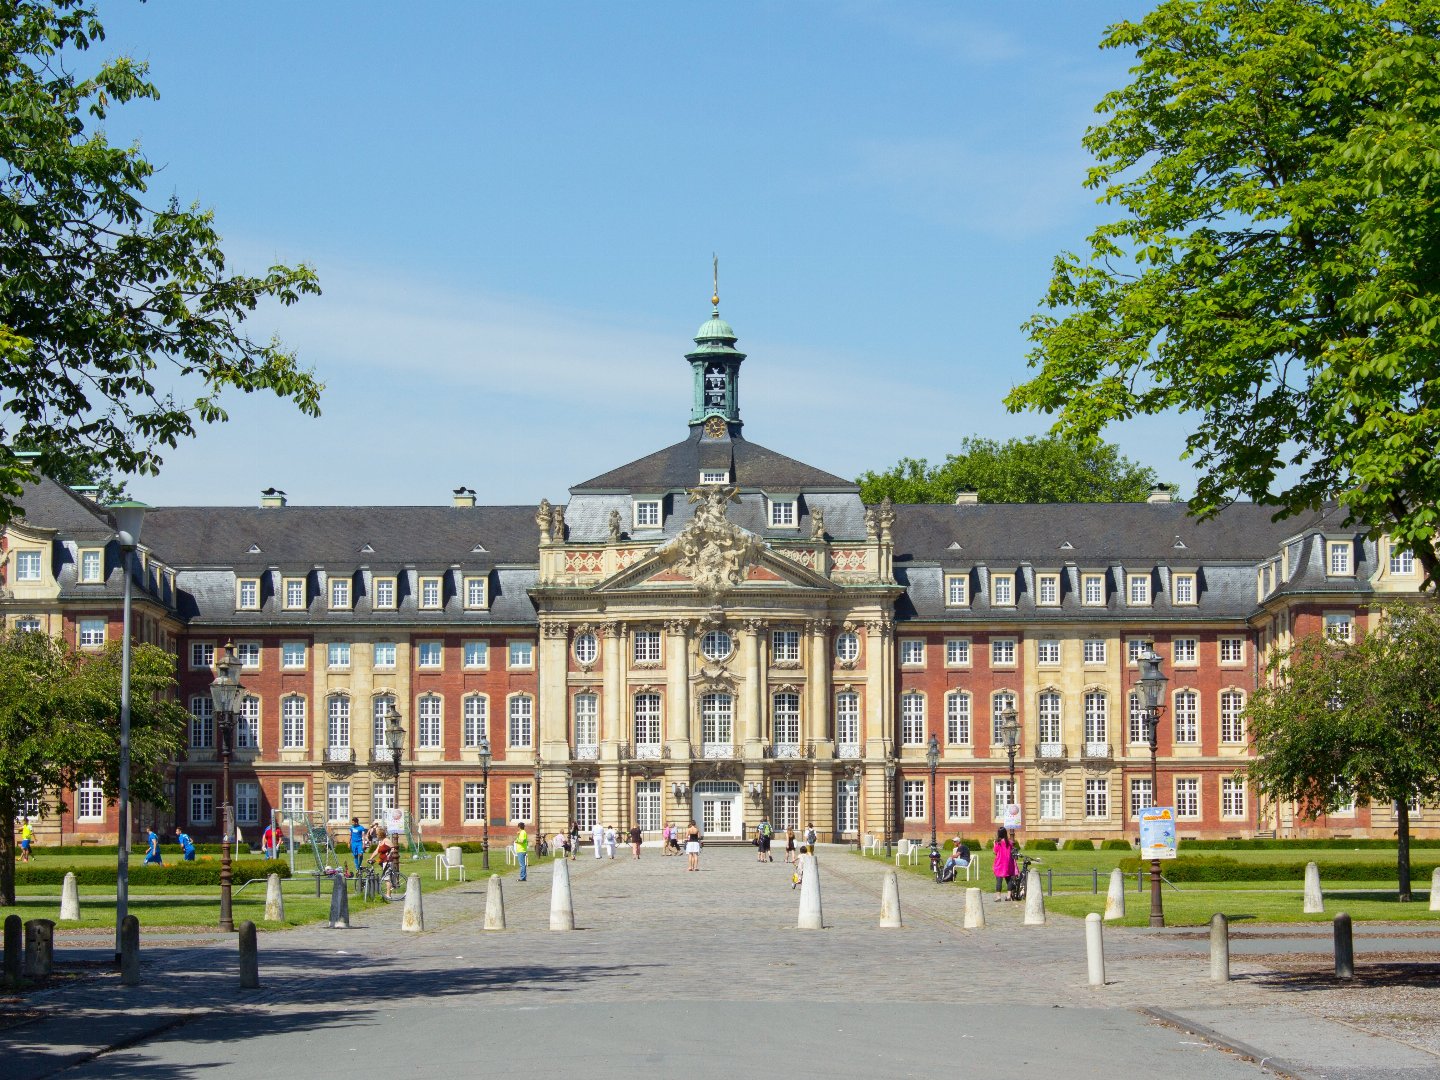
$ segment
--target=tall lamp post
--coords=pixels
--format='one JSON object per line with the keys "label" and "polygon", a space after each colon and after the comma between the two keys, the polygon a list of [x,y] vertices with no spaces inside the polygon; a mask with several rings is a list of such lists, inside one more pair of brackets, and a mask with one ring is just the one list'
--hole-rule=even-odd
{"label": "tall lamp post", "polygon": [[1015,775],[1015,762],[1019,745],[1020,726],[1016,709],[1006,709],[1002,714],[1001,734],[1008,758],[1009,772],[1009,796],[1012,802],[1018,802]]}
{"label": "tall lamp post", "polygon": [[240,663],[233,642],[226,644],[216,665],[217,673],[211,685],[211,694],[214,705],[222,768],[222,851],[221,855],[219,928],[221,932],[234,932],[231,887],[232,883],[231,842],[233,818],[230,797],[230,747],[234,713],[243,689],[239,680]]}
{"label": "tall lamp post", "polygon": [[940,756],[940,751],[937,734],[932,733],[930,737],[926,752],[926,758],[930,772],[930,823],[931,827],[930,846],[933,853],[937,844],[936,821],[936,804],[938,797],[936,786],[937,767]]}
{"label": "tall lamp post", "polygon": [[393,702],[389,703],[385,717],[385,725],[384,738],[391,755],[393,774],[395,809],[400,810],[400,783],[401,765],[405,744],[405,730],[400,722],[400,715]]}
{"label": "tall lamp post", "polygon": [[893,791],[897,769],[895,761],[887,758],[885,765],[886,788],[884,805],[885,813],[885,847],[887,861],[892,857],[892,843],[891,834],[893,817],[892,808]]}
{"label": "tall lamp post", "polygon": [[[1158,805],[1159,798],[1157,757],[1158,749],[1158,725],[1168,679],[1160,670],[1161,657],[1155,653],[1153,642],[1144,642],[1143,651],[1136,657],[1141,671],[1139,682],[1145,708],[1144,721],[1151,759],[1151,805]],[[1159,859],[1151,859],[1151,904],[1149,922],[1150,927],[1163,927],[1165,923],[1161,885],[1161,865]]]}
{"label": "tall lamp post", "polygon": [[118,814],[117,825],[117,886],[115,956],[116,963],[120,963],[121,947],[120,927],[128,913],[129,860],[131,840],[130,817],[130,734],[131,718],[130,695],[132,603],[132,559],[140,537],[147,505],[136,501],[125,501],[108,507],[114,519],[122,558],[123,596],[122,663],[121,679]]}
{"label": "tall lamp post", "polygon": [[482,818],[483,822],[482,843],[482,865],[485,870],[490,870],[489,853],[489,832],[488,780],[492,759],[491,747],[488,738],[482,734],[479,745],[479,760],[482,770]]}

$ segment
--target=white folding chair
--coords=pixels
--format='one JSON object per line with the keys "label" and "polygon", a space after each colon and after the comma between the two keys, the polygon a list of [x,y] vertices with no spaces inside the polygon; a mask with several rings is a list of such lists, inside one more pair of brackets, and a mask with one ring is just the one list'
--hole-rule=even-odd
{"label": "white folding chair", "polygon": [[452,871],[458,872],[459,878],[462,882],[466,880],[466,872],[462,859],[462,849],[457,846],[450,846],[445,848],[443,852],[435,856],[435,878],[439,879],[443,870],[445,880],[448,880]]}

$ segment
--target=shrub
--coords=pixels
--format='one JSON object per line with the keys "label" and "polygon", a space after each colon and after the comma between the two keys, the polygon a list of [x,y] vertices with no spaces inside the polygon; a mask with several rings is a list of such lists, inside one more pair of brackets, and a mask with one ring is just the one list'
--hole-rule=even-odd
{"label": "shrub", "polygon": [[[220,865],[218,861],[196,862],[181,861],[160,866],[146,865],[130,866],[129,881],[134,886],[185,885],[218,886],[220,882]],[[72,867],[31,863],[17,865],[15,869],[16,886],[62,884],[66,873],[74,872],[78,885],[116,887],[117,869],[113,866],[88,866]],[[279,874],[282,878],[291,876],[288,861],[247,859],[232,861],[232,879],[236,884],[252,878],[263,878],[272,873]]]}
{"label": "shrub", "polygon": [[[1266,864],[1243,863],[1235,859],[1223,856],[1182,857],[1162,862],[1162,873],[1168,880],[1176,882],[1278,881],[1304,882],[1305,862]],[[1384,864],[1364,863],[1334,863],[1321,865],[1321,881],[1386,881],[1395,877],[1395,868]],[[1412,881],[1428,879],[1436,864],[1413,863],[1411,869]],[[1119,865],[1123,872],[1133,873],[1149,862],[1136,857],[1121,860]]]}
{"label": "shrub", "polygon": [[[118,854],[117,846],[112,844],[106,845],[82,842],[75,844],[42,846],[37,844],[33,849],[35,856],[74,855],[109,855],[113,857]],[[218,843],[196,843],[195,848],[198,853],[220,855],[223,847]],[[178,851],[178,845],[171,839],[162,838],[161,847],[166,854]],[[131,851],[132,855],[143,856],[147,849],[147,844],[133,844]],[[232,855],[238,849],[232,848]],[[243,847],[239,853],[244,854]]]}
{"label": "shrub", "polygon": [[1030,851],[1054,851],[1058,849],[1058,843],[1056,839],[1050,838],[1036,838],[1022,844],[1023,848]]}
{"label": "shrub", "polygon": [[[1185,845],[1190,848],[1204,850],[1273,850],[1296,849],[1395,849],[1396,843],[1395,839],[1375,838],[1332,838],[1298,839],[1239,838],[1232,839],[1186,840]],[[1412,848],[1440,848],[1440,838],[1412,838],[1409,843]]]}
{"label": "shrub", "polygon": [[1132,850],[1132,845],[1128,840],[1112,838],[1102,841],[1101,845],[1101,850]]}
{"label": "shrub", "polygon": [[1089,839],[1072,838],[1065,841],[1064,846],[1064,850],[1069,851],[1082,851],[1093,852],[1095,849],[1093,841]]}

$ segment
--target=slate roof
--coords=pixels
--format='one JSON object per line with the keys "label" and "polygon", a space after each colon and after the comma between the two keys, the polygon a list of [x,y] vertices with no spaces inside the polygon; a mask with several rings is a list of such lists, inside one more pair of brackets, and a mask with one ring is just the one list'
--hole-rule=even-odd
{"label": "slate roof", "polygon": [[64,534],[81,540],[104,539],[114,535],[114,526],[108,514],[94,503],[63,485],[43,475],[37,483],[25,485],[17,501],[21,508],[20,517],[25,521],[39,527],[57,530]]}

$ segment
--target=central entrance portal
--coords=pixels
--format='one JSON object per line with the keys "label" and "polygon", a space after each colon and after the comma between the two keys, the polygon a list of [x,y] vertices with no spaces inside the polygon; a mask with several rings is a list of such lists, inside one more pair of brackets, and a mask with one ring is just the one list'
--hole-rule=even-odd
{"label": "central entrance portal", "polygon": [[693,807],[694,819],[705,837],[740,837],[742,828],[741,787],[737,781],[712,781],[696,782],[693,789]]}

